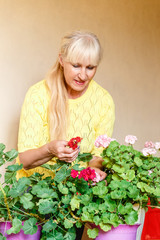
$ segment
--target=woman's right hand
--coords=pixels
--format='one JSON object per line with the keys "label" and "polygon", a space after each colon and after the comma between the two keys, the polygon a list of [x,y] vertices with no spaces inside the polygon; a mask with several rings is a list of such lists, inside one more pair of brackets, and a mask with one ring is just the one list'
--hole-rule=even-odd
{"label": "woman's right hand", "polygon": [[78,148],[74,150],[72,148],[66,147],[68,146],[68,142],[63,140],[55,140],[51,141],[51,142],[47,144],[48,152],[49,153],[52,155],[56,156],[59,160],[64,161],[70,163],[74,161],[77,157],[79,152],[79,149]]}

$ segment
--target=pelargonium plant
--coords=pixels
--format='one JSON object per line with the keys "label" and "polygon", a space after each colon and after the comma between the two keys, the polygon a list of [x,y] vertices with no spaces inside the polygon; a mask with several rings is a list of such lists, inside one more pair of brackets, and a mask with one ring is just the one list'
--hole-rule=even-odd
{"label": "pelargonium plant", "polygon": [[[120,224],[127,224],[132,225],[138,220],[138,211],[134,209],[134,204],[138,203],[140,207],[146,207],[150,198],[152,205],[158,206],[158,198],[160,195],[160,189],[159,185],[160,179],[160,158],[154,157],[149,153],[145,156],[142,152],[138,151],[133,148],[133,144],[137,139],[130,136],[126,139],[127,145],[121,145],[115,140],[103,135],[96,139],[95,145],[103,148],[102,154],[104,171],[107,173],[106,179],[100,182],[98,176],[92,168],[81,168],[77,161],[89,161],[93,156],[89,153],[84,153],[79,155],[74,165],[57,160],[56,165],[43,164],[44,168],[54,171],[55,175],[54,180],[50,177],[43,178],[43,174],[35,173],[28,178],[24,177],[17,181],[15,172],[24,166],[16,164],[7,167],[5,175],[5,180],[4,184],[0,184],[0,217],[5,221],[11,220],[12,224],[12,228],[7,232],[17,234],[22,228],[25,234],[34,234],[37,230],[37,224],[42,226],[41,240],[55,240],[59,239],[72,240],[76,238],[75,227],[80,228],[84,223],[88,228],[87,232],[90,238],[94,238],[98,235],[99,227],[105,231],[109,231],[112,227],[116,227]],[[13,150],[7,153],[3,152],[5,147],[2,143],[0,146],[1,165],[7,161],[11,161],[16,157],[17,153]],[[73,147],[81,141],[81,138],[73,138],[67,146]],[[160,149],[157,142],[153,148]]]}

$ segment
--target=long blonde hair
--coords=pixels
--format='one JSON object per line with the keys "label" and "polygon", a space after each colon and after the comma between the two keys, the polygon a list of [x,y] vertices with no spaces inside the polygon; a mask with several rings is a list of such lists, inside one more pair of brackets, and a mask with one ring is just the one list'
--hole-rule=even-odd
{"label": "long blonde hair", "polygon": [[[66,130],[69,123],[68,118],[69,120],[68,103],[68,96],[63,72],[63,68],[60,63],[58,58],[55,64],[50,71],[46,79],[46,84],[48,89],[50,93],[49,116],[49,122],[50,140],[61,140],[66,138]],[[97,36],[89,32],[76,31],[67,35],[62,39],[61,46],[59,53],[67,62],[75,63],[82,62],[89,59],[90,63],[97,66],[101,59],[102,53],[100,44]]]}

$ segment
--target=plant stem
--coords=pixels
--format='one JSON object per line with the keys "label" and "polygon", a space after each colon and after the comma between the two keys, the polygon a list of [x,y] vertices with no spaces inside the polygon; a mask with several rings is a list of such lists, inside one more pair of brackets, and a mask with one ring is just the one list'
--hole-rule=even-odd
{"label": "plant stem", "polygon": [[9,218],[12,222],[12,218],[8,204],[6,194],[1,183],[0,184],[0,188],[4,196],[4,200],[8,213]]}

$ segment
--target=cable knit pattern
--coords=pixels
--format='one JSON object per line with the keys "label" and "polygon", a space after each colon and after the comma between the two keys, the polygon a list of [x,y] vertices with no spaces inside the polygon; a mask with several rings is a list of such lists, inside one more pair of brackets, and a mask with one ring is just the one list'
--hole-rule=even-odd
{"label": "cable knit pattern", "polygon": [[[76,99],[69,99],[69,114],[70,120],[69,125],[67,131],[67,140],[68,140],[74,137],[79,136],[83,138],[80,148],[80,152],[90,152],[95,155],[99,156],[100,152],[100,149],[97,149],[94,145],[95,140],[99,135],[104,134],[111,136],[113,131],[113,127],[115,118],[115,113],[114,104],[112,98],[108,92],[99,85],[92,79],[88,88],[84,94],[80,97]],[[32,86],[28,91],[25,98],[21,113],[19,132],[18,143],[18,151],[22,152],[26,150],[36,148],[41,146],[45,144],[50,141],[49,135],[48,116],[48,106],[50,97],[46,88],[45,83],[45,79]],[[40,172],[40,173],[44,172],[44,168],[38,167],[36,169],[26,170],[28,171],[23,170],[19,172],[19,177],[29,175],[36,171]],[[55,158],[49,163],[54,164],[55,162]]]}

